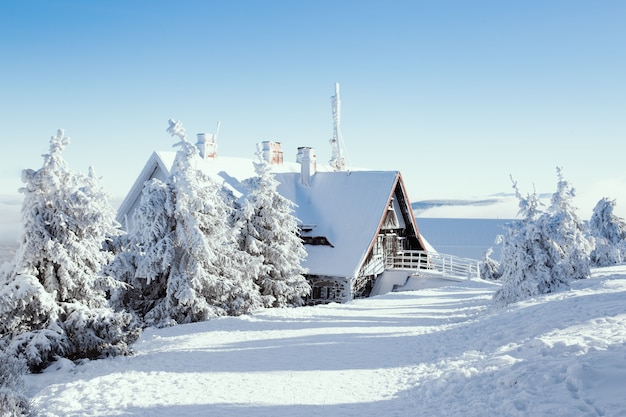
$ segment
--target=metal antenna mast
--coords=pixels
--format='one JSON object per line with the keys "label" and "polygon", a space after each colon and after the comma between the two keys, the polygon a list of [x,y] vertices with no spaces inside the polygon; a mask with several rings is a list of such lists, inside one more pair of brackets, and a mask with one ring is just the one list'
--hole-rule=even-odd
{"label": "metal antenna mast", "polygon": [[333,120],[333,136],[329,141],[332,148],[332,156],[329,162],[335,171],[345,171],[345,163],[342,148],[342,144],[343,142],[340,129],[340,106],[341,104],[339,92],[339,84],[335,82],[335,95],[331,97]]}

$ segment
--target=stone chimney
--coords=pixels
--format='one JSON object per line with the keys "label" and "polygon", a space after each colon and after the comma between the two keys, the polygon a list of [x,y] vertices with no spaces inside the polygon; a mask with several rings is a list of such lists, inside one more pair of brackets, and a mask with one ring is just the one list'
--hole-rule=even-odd
{"label": "stone chimney", "polygon": [[306,186],[310,186],[310,181],[311,177],[315,174],[316,170],[316,157],[314,148],[308,147],[298,147],[298,151],[296,160],[301,166],[301,183]]}
{"label": "stone chimney", "polygon": [[283,154],[281,144],[280,142],[266,141],[262,141],[261,146],[262,158],[271,165],[283,165]]}
{"label": "stone chimney", "polygon": [[200,155],[203,159],[214,159],[217,155],[217,150],[216,135],[212,134],[202,133],[197,133],[197,141],[196,145],[199,151]]}

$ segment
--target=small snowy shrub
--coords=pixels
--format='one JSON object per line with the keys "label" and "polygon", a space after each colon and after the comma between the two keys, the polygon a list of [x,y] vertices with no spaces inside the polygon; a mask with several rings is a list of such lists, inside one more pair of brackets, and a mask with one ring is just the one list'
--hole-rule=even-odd
{"label": "small snowy shrub", "polygon": [[33,371],[39,371],[58,356],[63,356],[68,350],[69,344],[66,336],[59,324],[60,320],[59,314],[61,310],[53,295],[47,292],[36,277],[28,275],[6,275],[7,270],[2,272],[0,290],[0,332],[6,353],[12,356],[24,358],[29,367]]}
{"label": "small snowy shrub", "polygon": [[593,250],[591,251],[590,258],[592,264],[599,267],[614,265],[624,262],[626,258],[626,242],[621,242],[617,244],[613,244],[607,239],[603,237],[595,237],[594,240],[595,245]]}
{"label": "small snowy shrub", "polygon": [[117,313],[108,307],[98,308],[91,308],[79,303],[69,303],[63,306],[65,318],[63,322],[63,329],[71,345],[65,357],[72,360],[85,358],[90,359],[96,359],[101,357],[123,355],[130,353],[131,349],[129,345],[137,340],[139,332],[129,328],[131,319],[130,315]]}
{"label": "small snowy shrub", "polygon": [[493,248],[489,248],[485,253],[483,258],[479,266],[480,268],[480,275],[482,279],[489,280],[495,280],[499,279],[502,275],[500,271],[500,263],[490,257],[493,252]]}
{"label": "small snowy shrub", "polygon": [[14,357],[8,355],[0,349],[0,415],[4,417],[25,417],[33,414],[33,410],[29,401],[24,392],[23,374],[27,371],[24,363]]}

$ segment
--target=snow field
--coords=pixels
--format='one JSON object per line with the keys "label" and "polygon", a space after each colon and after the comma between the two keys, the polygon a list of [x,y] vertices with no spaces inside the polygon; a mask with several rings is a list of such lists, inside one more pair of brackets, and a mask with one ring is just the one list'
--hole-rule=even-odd
{"label": "snow field", "polygon": [[390,294],[339,305],[264,310],[249,316],[220,318],[206,322],[145,331],[135,346],[136,355],[74,364],[65,360],[56,363],[41,374],[27,376],[28,392],[44,416],[182,416],[205,415],[234,416],[416,416],[626,416],[626,265],[593,270],[593,278],[573,283],[571,289],[535,298],[500,309],[493,306],[491,298],[498,285],[482,281],[450,282],[440,287]]}

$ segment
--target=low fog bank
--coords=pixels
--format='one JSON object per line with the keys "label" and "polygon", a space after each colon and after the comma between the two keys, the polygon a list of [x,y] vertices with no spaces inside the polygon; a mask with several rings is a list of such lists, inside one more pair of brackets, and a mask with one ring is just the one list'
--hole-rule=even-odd
{"label": "low fog bank", "polygon": [[493,250],[492,259],[500,260],[501,246],[495,244],[496,237],[505,233],[505,225],[514,221],[510,219],[486,219],[464,218],[416,218],[417,225],[421,235],[440,253],[478,260],[482,259],[486,251],[491,247]]}
{"label": "low fog bank", "polygon": [[4,251],[4,246],[15,246],[20,234],[21,228],[21,215],[22,195],[0,195],[0,250]]}

